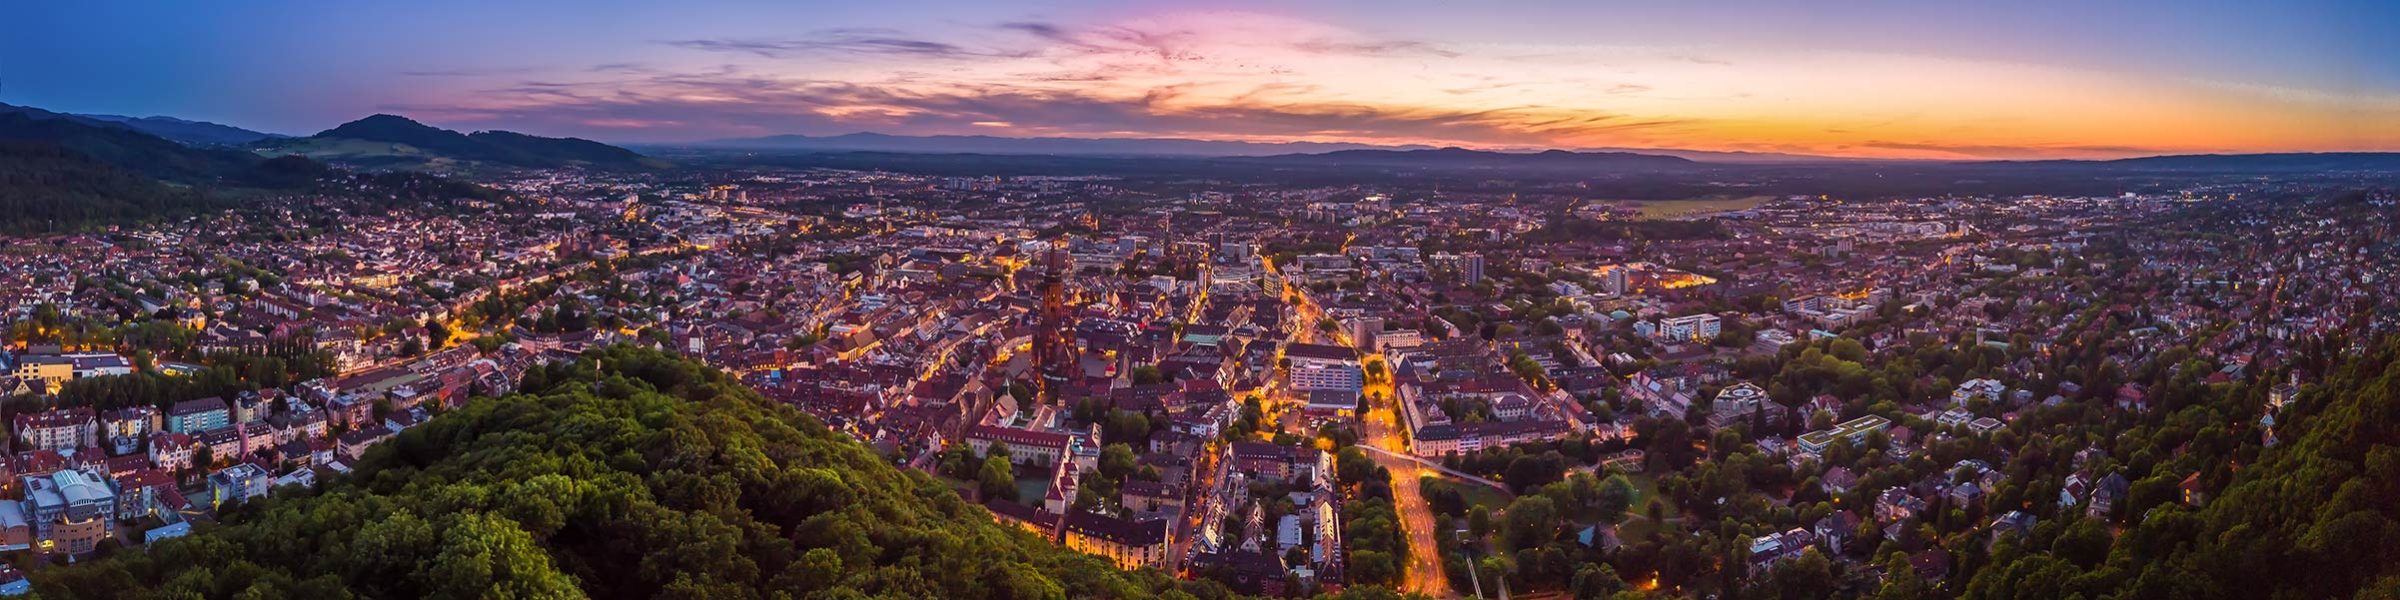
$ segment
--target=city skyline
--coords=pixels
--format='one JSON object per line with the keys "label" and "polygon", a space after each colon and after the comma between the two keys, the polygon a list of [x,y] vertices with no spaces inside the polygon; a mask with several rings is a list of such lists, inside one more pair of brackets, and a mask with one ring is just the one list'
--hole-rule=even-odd
{"label": "city skyline", "polygon": [[953,3],[876,6],[612,6],[518,3],[503,7],[250,5],[165,7],[41,6],[28,10],[26,34],[0,41],[0,101],[65,111],[176,116],[302,136],[371,113],[398,113],[450,128],[508,130],[630,143],[667,143],[781,134],[829,135],[853,132],[1424,144],[1484,148],[1666,148],[1934,159],[2106,158],[2177,153],[2400,150],[2400,72],[2393,41],[2368,30],[2396,18],[2394,7],[2354,1],[2268,7],[2140,2],[2091,7],[2049,2],[2007,7],[1928,7],[1877,2],[1834,7],[1511,4],[1381,10],[1367,4],[1063,3],[998,7]]}

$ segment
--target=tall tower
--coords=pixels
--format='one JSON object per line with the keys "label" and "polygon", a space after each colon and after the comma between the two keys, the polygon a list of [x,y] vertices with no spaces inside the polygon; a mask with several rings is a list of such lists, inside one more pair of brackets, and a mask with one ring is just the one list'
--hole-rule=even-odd
{"label": "tall tower", "polygon": [[1060,390],[1068,380],[1069,369],[1075,367],[1070,337],[1067,331],[1068,314],[1065,297],[1064,273],[1066,268],[1064,249],[1055,247],[1044,254],[1044,275],[1039,287],[1041,298],[1041,307],[1032,341],[1033,362],[1037,376],[1037,393],[1042,403],[1056,404]]}
{"label": "tall tower", "polygon": [[1175,273],[1179,264],[1177,255],[1178,249],[1171,214],[1162,214],[1159,220],[1159,225],[1162,230],[1161,253],[1161,265],[1169,274]]}

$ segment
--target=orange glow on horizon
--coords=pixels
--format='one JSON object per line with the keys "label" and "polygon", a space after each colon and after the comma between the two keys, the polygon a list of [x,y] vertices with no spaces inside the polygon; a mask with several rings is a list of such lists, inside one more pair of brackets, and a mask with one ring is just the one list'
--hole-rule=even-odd
{"label": "orange glow on horizon", "polygon": [[[2400,149],[2400,95],[2298,89],[2066,66],[1925,55],[1815,49],[1397,41],[1311,20],[1247,12],[1197,11],[1126,18],[1036,38],[987,35],[976,40],[995,51],[965,57],[861,56],[838,62],[680,49],[655,68],[676,74],[579,73],[534,91],[466,90],[467,101],[427,109],[431,116],[500,123],[558,114],[691,111],[670,121],[680,128],[707,127],[753,135],[792,133],[764,123],[769,116],[831,129],[906,134],[1174,138],[1258,142],[1345,142],[1501,149],[1570,148],[1683,149],[1932,159],[2101,158],[2156,154]],[[632,130],[646,121],[611,118],[586,120]]]}

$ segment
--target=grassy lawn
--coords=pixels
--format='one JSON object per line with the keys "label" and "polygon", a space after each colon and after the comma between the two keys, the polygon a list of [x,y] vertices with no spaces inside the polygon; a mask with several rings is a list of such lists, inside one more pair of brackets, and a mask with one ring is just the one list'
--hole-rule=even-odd
{"label": "grassy lawn", "polygon": [[1655,201],[1637,201],[1642,219],[1663,220],[1704,215],[1713,213],[1737,211],[1755,208],[1771,200],[1770,196],[1759,195],[1739,197],[1708,197],[1683,200]]}
{"label": "grassy lawn", "polygon": [[1428,475],[1420,479],[1434,482],[1440,486],[1458,491],[1469,509],[1480,506],[1496,512],[1507,507],[1515,499],[1512,495],[1498,489],[1436,476]]}
{"label": "grassy lawn", "polygon": [[1648,518],[1651,506],[1658,505],[1662,519],[1677,519],[1680,512],[1671,504],[1664,501],[1657,492],[1657,483],[1654,477],[1644,474],[1624,474],[1626,478],[1634,485],[1637,496],[1624,521],[1618,525],[1619,538],[1628,541],[1643,539],[1662,527],[1662,523]]}
{"label": "grassy lawn", "polygon": [[1617,533],[1618,539],[1630,543],[1646,539],[1658,530],[1659,523],[1646,519],[1630,519],[1618,526]]}
{"label": "grassy lawn", "polygon": [[1469,507],[1483,506],[1496,511],[1505,507],[1511,502],[1512,498],[1502,491],[1485,486],[1469,484],[1459,484]]}
{"label": "grassy lawn", "polygon": [[1648,474],[1626,474],[1627,479],[1634,484],[1637,494],[1636,500],[1628,512],[1632,515],[1648,515],[1651,505],[1659,505],[1664,518],[1676,518],[1679,511],[1659,496],[1657,489],[1657,480]]}

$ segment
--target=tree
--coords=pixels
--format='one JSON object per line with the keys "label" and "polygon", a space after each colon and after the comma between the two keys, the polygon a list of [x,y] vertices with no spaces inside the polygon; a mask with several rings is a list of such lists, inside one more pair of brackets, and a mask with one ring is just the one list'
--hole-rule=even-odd
{"label": "tree", "polygon": [[1631,506],[1638,492],[1637,488],[1621,473],[1607,478],[1600,483],[1594,508],[1600,519],[1612,523],[1621,520],[1624,514]]}
{"label": "tree", "polygon": [[1108,480],[1121,482],[1139,466],[1130,446],[1120,443],[1104,445],[1098,465],[1100,475]]}
{"label": "tree", "polygon": [[1798,600],[1833,597],[1839,583],[1832,570],[1831,561],[1814,548],[1810,548],[1796,558],[1777,562],[1761,583],[1771,597],[1778,597],[1790,600]]}
{"label": "tree", "polygon": [[1148,444],[1152,427],[1149,418],[1140,412],[1115,410],[1108,413],[1103,432],[1104,441],[1114,444]]}
{"label": "tree", "polygon": [[1560,522],[1557,508],[1551,499],[1541,496],[1522,496],[1511,503],[1504,512],[1503,521],[1500,530],[1504,547],[1512,549],[1538,548],[1555,540]]}
{"label": "tree", "polygon": [[1163,383],[1165,378],[1159,368],[1153,365],[1143,365],[1133,369],[1130,375],[1131,382],[1135,385],[1153,385]]}
{"label": "tree", "polygon": [[427,332],[433,349],[442,349],[447,348],[452,337],[453,333],[446,323],[437,318],[429,318],[424,321],[423,327]]}
{"label": "tree", "polygon": [[1564,457],[1555,451],[1551,451],[1538,455],[1519,455],[1508,463],[1504,477],[1507,483],[1520,494],[1563,479],[1567,466]]}
{"label": "tree", "polygon": [[812,548],[802,555],[799,564],[778,578],[784,588],[799,592],[806,592],[830,588],[838,583],[843,576],[842,560],[839,554],[828,548]]}
{"label": "tree", "polygon": [[431,591],[430,598],[574,598],[584,596],[572,579],[552,568],[549,558],[524,530],[501,518],[474,514],[463,514],[447,519],[452,522],[443,529],[443,544],[422,572],[420,586]]}
{"label": "tree", "polygon": [[1624,584],[1612,566],[1605,563],[1584,563],[1577,568],[1570,583],[1570,589],[1577,600],[1594,600],[1608,598],[1624,588]]}
{"label": "tree", "polygon": [[1018,499],[1013,472],[1013,467],[1003,455],[996,454],[986,458],[978,475],[979,490],[985,497],[998,498],[1014,501]]}

